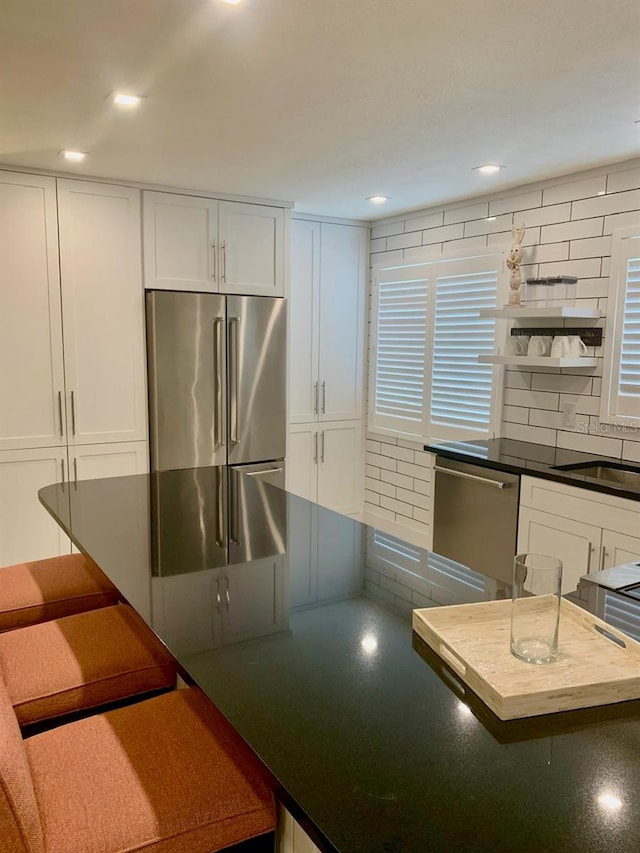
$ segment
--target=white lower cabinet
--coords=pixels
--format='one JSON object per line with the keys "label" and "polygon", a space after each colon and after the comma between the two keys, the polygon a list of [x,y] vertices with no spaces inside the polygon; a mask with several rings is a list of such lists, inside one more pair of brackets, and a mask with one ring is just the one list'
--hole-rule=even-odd
{"label": "white lower cabinet", "polygon": [[521,493],[518,532],[518,552],[536,552],[556,556],[563,561],[563,593],[576,589],[580,576],[627,562],[640,559],[640,537],[636,534],[640,533],[640,502],[550,481],[523,476],[521,484]]}
{"label": "white lower cabinet", "polygon": [[69,448],[70,479],[83,480],[123,476],[146,473],[149,469],[148,443],[142,441],[107,444],[82,445]]}
{"label": "white lower cabinet", "polygon": [[41,504],[38,498],[38,490],[47,485],[62,482],[66,465],[66,449],[43,448],[31,450],[5,451],[0,453],[0,566],[41,559],[70,552],[70,540]]}
{"label": "white lower cabinet", "polygon": [[362,426],[360,421],[340,421],[333,423],[291,424],[287,452],[287,490],[344,514],[355,514],[362,510]]}

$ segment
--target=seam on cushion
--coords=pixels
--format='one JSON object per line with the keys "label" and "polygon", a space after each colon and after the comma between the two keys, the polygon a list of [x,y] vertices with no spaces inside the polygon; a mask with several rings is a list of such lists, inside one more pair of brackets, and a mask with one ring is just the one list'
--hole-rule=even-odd
{"label": "seam on cushion", "polygon": [[[157,836],[155,839],[143,842],[138,845],[124,848],[118,853],[136,853],[136,851],[142,851],[152,846],[178,838],[196,830],[202,829],[219,824],[223,824],[236,819],[240,817],[244,817],[264,810],[263,808],[258,807],[218,820],[209,819],[201,823],[194,823],[187,828],[177,831],[170,835]],[[245,840],[257,837],[273,830],[269,829],[256,833]]]}
{"label": "seam on cushion", "polygon": [[12,703],[14,708],[19,708],[29,703],[56,697],[62,697],[75,691],[81,690],[86,687],[90,687],[99,684],[103,684],[137,673],[143,673],[152,671],[169,669],[173,675],[173,667],[171,663],[164,664],[152,665],[141,668],[137,668],[128,670],[102,678],[97,678],[88,682],[83,682],[63,690],[51,692],[28,698],[16,703]]}
{"label": "seam on cushion", "polygon": [[[5,782],[4,778],[0,776],[0,785],[4,794],[5,798],[9,805],[10,810],[12,814],[25,851],[25,853],[29,853],[32,849],[31,845],[28,842],[16,809],[14,805],[14,799],[10,791]],[[38,821],[42,829],[39,811],[38,813]]]}
{"label": "seam on cushion", "polygon": [[41,608],[68,601],[74,601],[80,599],[102,597],[113,594],[117,594],[115,588],[113,592],[108,589],[101,590],[94,592],[87,592],[75,595],[73,594],[60,598],[50,599],[40,602],[2,610],[2,614],[9,614],[22,612]]}

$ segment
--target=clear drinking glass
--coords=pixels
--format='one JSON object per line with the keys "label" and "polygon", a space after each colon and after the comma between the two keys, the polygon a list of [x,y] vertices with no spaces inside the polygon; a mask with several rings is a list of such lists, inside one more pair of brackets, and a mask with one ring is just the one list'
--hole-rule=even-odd
{"label": "clear drinking glass", "polygon": [[530,553],[516,556],[514,562],[514,579],[512,593],[511,641],[509,646],[513,655],[526,662],[538,664],[551,663],[557,656],[562,574],[562,561],[552,556]]}

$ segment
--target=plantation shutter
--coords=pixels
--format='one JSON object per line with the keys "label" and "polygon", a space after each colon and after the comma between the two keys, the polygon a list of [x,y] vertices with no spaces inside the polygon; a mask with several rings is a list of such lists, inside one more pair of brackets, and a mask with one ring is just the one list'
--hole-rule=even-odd
{"label": "plantation shutter", "polygon": [[370,426],[413,438],[423,439],[425,432],[425,367],[428,345],[428,265],[378,270],[374,277],[374,342],[372,354],[370,398]]}
{"label": "plantation shutter", "polygon": [[478,316],[481,308],[496,308],[498,283],[498,265],[496,255],[439,263],[435,280],[433,349],[430,378],[428,433],[430,438],[457,440],[487,438],[492,432],[492,409],[495,399],[494,380],[495,370],[491,364],[478,364],[478,355],[495,353],[495,320]]}
{"label": "plantation shutter", "polygon": [[616,234],[613,242],[609,303],[614,312],[607,333],[609,337],[603,382],[603,388],[601,420],[626,421],[640,419],[640,236],[637,230],[626,230]]}

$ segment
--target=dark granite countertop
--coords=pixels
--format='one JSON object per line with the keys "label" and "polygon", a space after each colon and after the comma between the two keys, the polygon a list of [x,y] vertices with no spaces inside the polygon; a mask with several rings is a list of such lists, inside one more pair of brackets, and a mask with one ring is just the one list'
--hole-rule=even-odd
{"label": "dark granite countertop", "polygon": [[604,463],[623,466],[640,471],[640,465],[615,458],[504,438],[467,442],[437,442],[423,446],[425,450],[444,457],[517,474],[534,476],[634,500],[640,501],[640,491],[623,484],[606,483],[575,471],[557,470],[557,466]]}
{"label": "dark granite countertop", "polygon": [[[82,482],[73,487],[51,486],[40,491],[41,501],[81,548],[92,556],[175,654],[185,673],[205,691],[264,762],[279,788],[278,794],[323,850],[345,853],[399,853],[603,851],[640,851],[640,818],[634,804],[640,785],[640,701],[507,723],[498,720],[413,633],[410,621],[411,608],[506,597],[511,591],[498,582],[345,517],[264,484],[248,481],[239,505],[254,508],[229,526],[236,545],[224,547],[226,508],[218,505],[215,468]],[[237,543],[249,543],[242,556],[235,550]]]}

